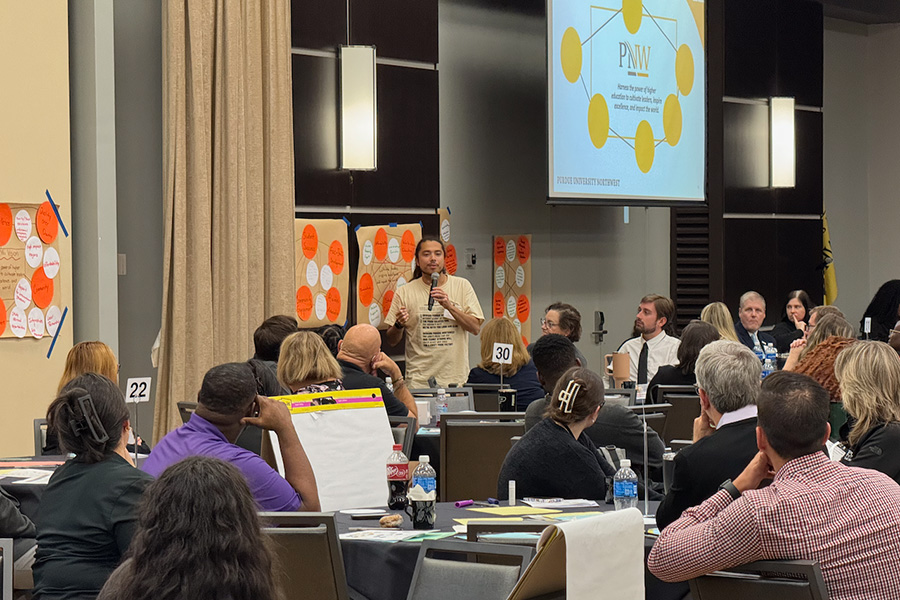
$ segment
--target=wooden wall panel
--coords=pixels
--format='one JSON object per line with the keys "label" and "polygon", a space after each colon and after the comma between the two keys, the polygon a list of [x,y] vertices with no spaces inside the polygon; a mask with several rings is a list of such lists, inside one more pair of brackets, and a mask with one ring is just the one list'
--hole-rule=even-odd
{"label": "wooden wall panel", "polygon": [[355,44],[376,46],[379,57],[430,63],[438,63],[438,7],[435,1],[409,0],[350,0],[351,43]]}
{"label": "wooden wall panel", "polygon": [[348,44],[346,2],[342,0],[291,0],[291,47],[319,50],[335,50],[338,45]]}

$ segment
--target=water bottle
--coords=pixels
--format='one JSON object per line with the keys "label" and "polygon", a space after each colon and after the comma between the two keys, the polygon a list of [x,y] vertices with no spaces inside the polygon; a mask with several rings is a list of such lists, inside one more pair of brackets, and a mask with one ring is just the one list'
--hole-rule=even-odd
{"label": "water bottle", "polygon": [[390,376],[387,376],[385,380],[385,384],[388,390],[392,392],[394,391],[392,379]]}
{"label": "water bottle", "polygon": [[419,464],[413,473],[412,480],[412,487],[419,486],[427,493],[436,490],[436,472],[430,464],[428,455],[419,455]]}
{"label": "water bottle", "polygon": [[762,363],[764,363],[765,359],[765,354],[761,347],[754,347],[753,350],[754,353],[760,361]]}
{"label": "water bottle", "polygon": [[636,474],[631,468],[631,461],[623,458],[620,462],[620,468],[616,473],[613,480],[615,510],[636,507],[638,500],[638,479]]}
{"label": "water bottle", "polygon": [[436,404],[437,422],[440,422],[441,415],[448,412],[448,401],[446,391],[442,387],[437,390]]}
{"label": "water bottle", "polygon": [[775,347],[771,344],[767,344],[765,348],[765,357],[761,374],[762,380],[777,369],[777,357]]}
{"label": "water bottle", "polygon": [[386,467],[389,490],[388,507],[392,510],[402,510],[406,507],[407,501],[407,488],[409,476],[409,460],[402,451],[402,445],[394,443],[392,452],[388,458]]}

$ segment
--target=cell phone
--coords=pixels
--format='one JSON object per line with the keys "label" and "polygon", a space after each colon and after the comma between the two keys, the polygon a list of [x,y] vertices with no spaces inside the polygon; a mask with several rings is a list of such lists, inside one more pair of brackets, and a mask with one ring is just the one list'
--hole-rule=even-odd
{"label": "cell phone", "polygon": [[368,514],[370,513],[360,514],[355,514],[351,515],[351,520],[379,520],[383,517],[388,515],[390,513],[384,512],[380,513],[376,513]]}

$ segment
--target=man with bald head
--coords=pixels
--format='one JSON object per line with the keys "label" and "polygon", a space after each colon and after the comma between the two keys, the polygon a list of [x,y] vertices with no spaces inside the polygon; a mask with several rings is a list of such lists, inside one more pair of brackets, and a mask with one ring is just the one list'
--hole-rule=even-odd
{"label": "man with bald head", "polygon": [[[386,410],[389,416],[409,416],[417,418],[417,410],[415,402],[406,385],[399,367],[393,360],[381,351],[381,337],[379,332],[374,326],[367,324],[359,324],[350,328],[338,345],[337,359],[342,368],[343,374],[342,382],[345,389],[357,389],[380,388]],[[379,369],[392,379],[394,391],[389,390],[384,382],[375,375]]]}

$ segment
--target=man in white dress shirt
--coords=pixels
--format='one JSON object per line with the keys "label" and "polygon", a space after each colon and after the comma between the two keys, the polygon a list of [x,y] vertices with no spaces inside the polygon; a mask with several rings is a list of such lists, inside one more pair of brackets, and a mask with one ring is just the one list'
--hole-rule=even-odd
{"label": "man in white dress shirt", "polygon": [[646,385],[653,377],[660,366],[678,364],[677,351],[681,341],[674,336],[675,316],[675,304],[670,298],[655,294],[650,294],[641,299],[635,322],[635,329],[640,335],[623,343],[617,352],[627,352],[630,356],[630,379],[640,385]]}

